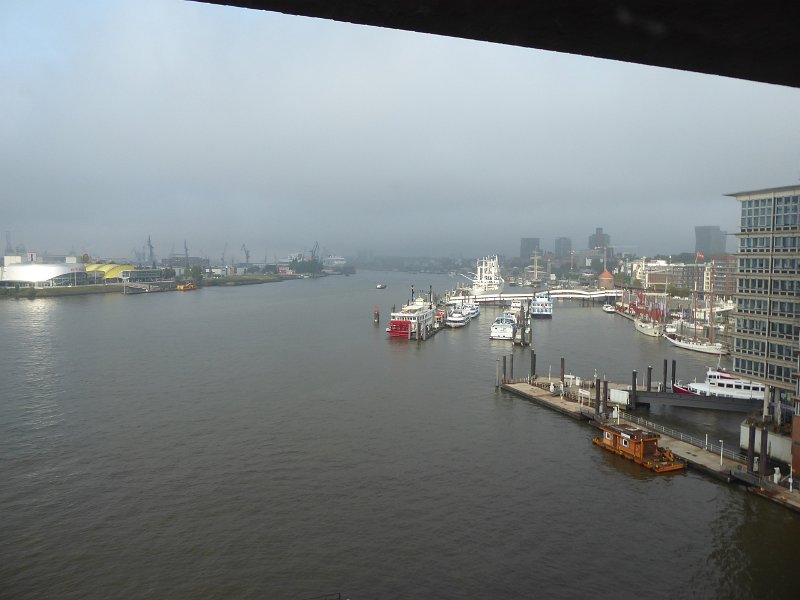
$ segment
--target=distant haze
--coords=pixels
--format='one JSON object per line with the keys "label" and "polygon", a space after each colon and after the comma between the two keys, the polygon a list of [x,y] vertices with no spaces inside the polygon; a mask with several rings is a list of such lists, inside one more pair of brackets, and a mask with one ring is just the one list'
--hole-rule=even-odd
{"label": "distant haze", "polygon": [[574,250],[584,248],[595,227],[602,227],[618,250],[650,255],[694,250],[694,225],[717,225],[733,234],[737,229],[737,204],[724,193],[797,183],[800,172],[800,90],[744,81],[507,46],[187,2],[146,1],[34,2],[5,0],[0,8],[0,233],[39,252],[87,252],[96,256],[129,256],[151,236],[159,256],[182,250],[185,238],[193,255],[239,254],[244,242],[257,260],[311,248],[317,240],[326,251],[349,256],[368,248],[375,254],[473,256],[495,253],[518,255],[520,237],[539,237],[548,250],[557,236],[570,236]]}

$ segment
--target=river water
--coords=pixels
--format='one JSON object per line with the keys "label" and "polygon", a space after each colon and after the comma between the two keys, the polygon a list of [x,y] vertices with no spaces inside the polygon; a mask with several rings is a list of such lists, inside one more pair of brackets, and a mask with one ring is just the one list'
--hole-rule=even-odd
{"label": "river water", "polygon": [[[356,275],[253,286],[134,296],[110,295],[0,302],[0,515],[0,598],[305,598],[338,591],[348,598],[685,597],[720,598],[790,597],[800,528],[798,516],[734,486],[722,484],[694,472],[660,477],[591,445],[592,428],[494,389],[496,359],[512,351],[507,342],[488,340],[492,307],[466,328],[444,332],[423,343],[388,339],[385,330],[390,307],[408,299],[410,286],[444,292],[457,282],[443,275],[363,272]],[[702,378],[708,361],[636,333],[629,321],[565,301],[556,305],[553,319],[533,324],[539,373],[557,372],[563,355],[569,372],[629,382],[631,370],[654,365],[654,378],[660,379],[663,358],[678,360],[679,379]],[[735,443],[740,415],[663,409],[653,418]],[[516,349],[516,374],[527,374],[529,351]],[[381,307],[382,325],[371,323],[374,305]]]}

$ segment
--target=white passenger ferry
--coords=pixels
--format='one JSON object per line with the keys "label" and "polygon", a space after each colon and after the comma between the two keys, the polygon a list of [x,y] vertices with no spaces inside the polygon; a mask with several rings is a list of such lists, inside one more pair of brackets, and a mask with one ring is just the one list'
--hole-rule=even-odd
{"label": "white passenger ferry", "polygon": [[760,399],[764,397],[765,386],[761,383],[739,378],[732,374],[720,369],[708,369],[705,382],[696,382],[683,385],[678,383],[673,385],[673,393],[706,396],[713,396],[744,399]]}

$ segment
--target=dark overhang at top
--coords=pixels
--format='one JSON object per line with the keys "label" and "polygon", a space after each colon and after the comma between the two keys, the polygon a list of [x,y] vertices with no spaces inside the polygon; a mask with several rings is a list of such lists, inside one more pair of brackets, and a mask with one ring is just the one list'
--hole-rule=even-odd
{"label": "dark overhang at top", "polygon": [[202,2],[265,10],[353,23],[492,42],[698,72],[795,87],[800,87],[800,2],[767,0],[541,0],[194,0]]}

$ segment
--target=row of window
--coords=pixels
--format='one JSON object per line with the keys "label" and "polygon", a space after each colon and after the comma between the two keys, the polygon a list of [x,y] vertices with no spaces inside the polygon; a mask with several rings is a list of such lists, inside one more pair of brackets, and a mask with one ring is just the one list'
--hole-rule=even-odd
{"label": "row of window", "polygon": [[739,333],[766,336],[769,331],[769,338],[777,338],[793,340],[797,340],[800,335],[800,325],[797,323],[787,323],[772,321],[769,324],[769,330],[766,319],[762,319],[743,317],[737,317],[735,323],[735,331]]}
{"label": "row of window", "polygon": [[737,317],[736,322],[736,332],[744,334],[766,335],[767,331],[767,322],[761,319],[743,318]]}
{"label": "row of window", "polygon": [[800,318],[800,302],[785,301],[779,300],[772,300],[770,308],[770,314],[774,316],[794,318]]}
{"label": "row of window", "polygon": [[772,338],[779,338],[793,340],[800,338],[800,324],[794,323],[786,323],[771,321],[769,328],[769,336]]}
{"label": "row of window", "polygon": [[735,339],[734,347],[735,351],[739,353],[759,356],[763,356],[766,354],[767,344],[765,341],[740,338]]}
{"label": "row of window", "polygon": [[769,279],[745,277],[737,278],[736,293],[741,294],[750,294],[765,295],[769,294],[779,296],[796,296],[800,295],[800,281],[793,279]]}
{"label": "row of window", "polygon": [[789,384],[793,383],[793,369],[790,367],[780,365],[770,364],[768,366],[768,378],[778,382],[789,383]]}
{"label": "row of window", "polygon": [[736,310],[738,313],[767,314],[769,305],[768,299],[756,298],[736,298]]}
{"label": "row of window", "polygon": [[743,201],[741,208],[740,226],[742,231],[750,230],[785,229],[796,229],[800,223],[800,211],[798,199],[800,197],[796,196],[777,197],[774,201],[770,198],[765,198]]}
{"label": "row of window", "polygon": [[765,366],[764,362],[755,360],[738,357],[734,357],[734,369],[737,373],[762,378],[764,377],[765,370]]}
{"label": "row of window", "polygon": [[794,356],[794,350],[792,344],[787,344],[770,342],[768,345],[768,357],[770,358],[787,361],[792,361]]}
{"label": "row of window", "polygon": [[739,253],[764,253],[772,251],[776,253],[793,252],[797,252],[800,247],[800,236],[760,236],[742,237],[739,241]]}
{"label": "row of window", "polygon": [[738,259],[738,273],[764,273],[789,274],[796,275],[800,266],[800,261],[796,258],[791,258],[775,257],[775,258],[756,256],[749,256]]}
{"label": "row of window", "polygon": [[800,197],[796,196],[776,197],[774,215],[775,213],[775,221],[774,225],[776,230],[785,229],[796,229],[800,223]]}

